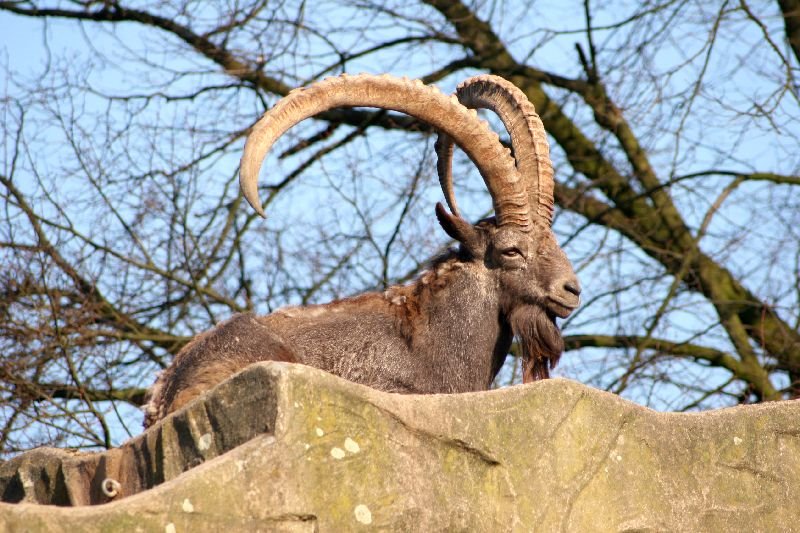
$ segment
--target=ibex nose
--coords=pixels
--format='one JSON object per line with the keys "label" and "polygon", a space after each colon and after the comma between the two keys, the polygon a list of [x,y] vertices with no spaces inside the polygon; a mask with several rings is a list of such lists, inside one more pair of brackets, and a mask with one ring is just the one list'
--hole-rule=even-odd
{"label": "ibex nose", "polygon": [[559,280],[554,283],[549,299],[551,303],[550,309],[557,317],[566,318],[580,305],[580,296],[581,290],[580,283],[575,275],[571,273],[565,275]]}
{"label": "ibex nose", "polygon": [[580,300],[581,286],[576,276],[572,275],[567,277],[563,282],[561,296],[561,304],[573,310],[580,305]]}
{"label": "ibex nose", "polygon": [[579,281],[578,282],[577,278],[566,281],[563,286],[564,290],[578,297],[580,296],[581,290]]}

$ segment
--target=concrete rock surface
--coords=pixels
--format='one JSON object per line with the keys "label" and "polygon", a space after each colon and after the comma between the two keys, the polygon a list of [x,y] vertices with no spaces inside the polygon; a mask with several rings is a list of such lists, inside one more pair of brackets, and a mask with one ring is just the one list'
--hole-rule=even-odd
{"label": "concrete rock surface", "polygon": [[[0,504],[0,524],[5,531],[328,531],[385,530],[410,531],[800,531],[800,401],[779,402],[691,414],[658,413],[568,380],[555,379],[490,392],[454,395],[410,396],[382,393],[305,366],[276,363],[257,363],[128,443],[102,454],[77,454],[51,449],[34,450],[0,465],[0,495],[6,503]],[[116,497],[104,495],[101,484],[107,477],[119,483]]]}

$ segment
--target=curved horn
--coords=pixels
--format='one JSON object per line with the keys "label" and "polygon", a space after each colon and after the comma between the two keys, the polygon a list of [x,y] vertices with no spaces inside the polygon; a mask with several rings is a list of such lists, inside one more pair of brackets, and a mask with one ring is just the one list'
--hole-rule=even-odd
{"label": "curved horn", "polygon": [[434,146],[437,157],[437,172],[442,190],[447,204],[453,215],[461,218],[455,197],[452,173],[452,161],[454,153],[454,143],[451,137],[442,132],[439,132]]}
{"label": "curved horn", "polygon": [[[484,108],[493,111],[500,117],[510,136],[516,162],[516,167],[526,182],[531,206],[534,210],[536,217],[548,224],[552,223],[554,201],[553,192],[554,186],[552,165],[549,156],[549,145],[544,127],[532,104],[521,90],[510,82],[500,77],[492,75],[479,75],[466,80],[457,87],[456,94],[460,102],[470,108]],[[437,169],[446,199],[451,208],[456,205],[452,192],[452,167],[453,141],[441,133],[436,144],[437,160]]]}
{"label": "curved horn", "polygon": [[363,74],[355,76],[341,75],[292,91],[261,117],[253,127],[246,142],[240,166],[240,186],[247,201],[261,216],[265,216],[259,199],[257,179],[264,158],[274,142],[292,126],[309,117],[336,107],[362,106],[383,108],[403,112],[426,122],[450,136],[477,166],[493,199],[498,223],[511,223],[527,228],[532,224],[528,206],[527,187],[515,166],[513,159],[486,122],[479,120],[474,112],[466,108],[454,97],[447,97],[434,87],[425,85],[420,81],[397,78],[386,75],[376,76]]}

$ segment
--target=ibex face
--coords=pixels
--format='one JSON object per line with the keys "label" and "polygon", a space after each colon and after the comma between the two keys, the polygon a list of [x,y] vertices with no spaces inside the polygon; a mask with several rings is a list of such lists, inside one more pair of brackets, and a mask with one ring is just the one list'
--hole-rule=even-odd
{"label": "ibex face", "polygon": [[516,306],[533,305],[541,307],[549,314],[565,319],[579,305],[580,284],[566,255],[558,245],[550,228],[539,226],[528,232],[522,232],[513,227],[496,225],[494,219],[488,219],[475,226],[460,218],[447,213],[441,205],[437,205],[437,216],[444,230],[453,238],[459,241],[464,249],[471,257],[482,258],[485,266],[495,277],[502,296],[501,305],[505,313],[510,314]]}
{"label": "ibex face", "polygon": [[565,319],[579,304],[580,285],[569,261],[563,251],[556,242],[549,228],[539,227],[528,233],[522,233],[511,228],[497,228],[490,240],[488,257],[490,266],[495,266],[499,270],[500,286],[510,300],[518,305],[537,305],[546,309],[548,313]]}

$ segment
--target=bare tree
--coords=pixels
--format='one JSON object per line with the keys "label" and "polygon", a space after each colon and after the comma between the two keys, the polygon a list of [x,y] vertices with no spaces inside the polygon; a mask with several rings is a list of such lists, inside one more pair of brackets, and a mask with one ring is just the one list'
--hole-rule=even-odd
{"label": "bare tree", "polygon": [[[191,336],[240,310],[266,312],[286,304],[319,302],[411,279],[448,240],[436,227],[432,204],[438,199],[430,126],[401,115],[359,108],[331,110],[293,129],[265,165],[261,189],[270,218],[264,223],[242,205],[235,178],[244,135],[261,113],[291,89],[340,72],[385,72],[416,77],[450,91],[464,78],[482,72],[503,76],[522,89],[537,109],[551,138],[556,172],[556,234],[582,279],[585,303],[564,325],[568,351],[558,372],[660,409],[686,410],[800,396],[800,151],[800,7],[793,1],[514,2],[466,2],[455,0],[352,2],[92,2],[0,1],[0,22],[12,30],[3,52],[0,258],[0,406],[0,454],[10,454],[45,442],[82,447],[112,446],[140,429],[143,390]],[[468,218],[480,219],[491,204],[470,162],[457,156],[455,170],[460,202]],[[500,385],[520,379],[512,357]]]}

